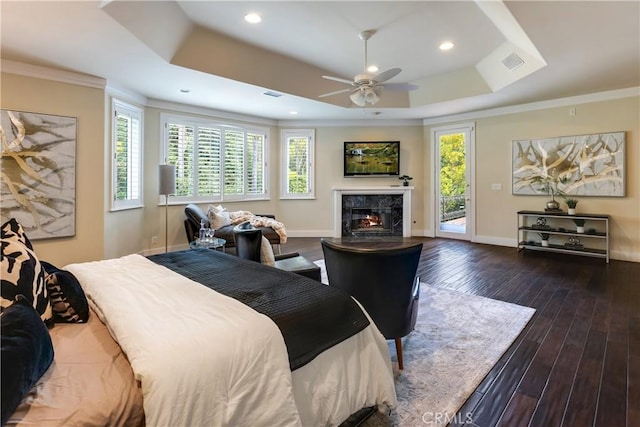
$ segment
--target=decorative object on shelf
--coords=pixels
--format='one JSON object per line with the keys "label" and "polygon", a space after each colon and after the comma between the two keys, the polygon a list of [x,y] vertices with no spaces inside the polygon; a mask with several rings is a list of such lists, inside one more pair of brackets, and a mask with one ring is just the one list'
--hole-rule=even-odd
{"label": "decorative object on shelf", "polygon": [[539,217],[536,219],[536,223],[532,225],[532,228],[534,229],[538,229],[547,230],[551,228],[545,224],[547,221],[545,217]]}
{"label": "decorative object on shelf", "polygon": [[549,243],[550,233],[539,233],[539,234],[541,238],[541,246],[546,247],[550,246],[549,245]]}
{"label": "decorative object on shelf", "polygon": [[545,212],[562,212],[559,204],[555,199],[556,196],[564,197],[564,193],[561,188],[569,179],[567,175],[558,176],[555,171],[551,174],[536,176],[532,178],[532,182],[535,183],[540,184],[539,190],[544,192],[551,196],[551,200],[546,203]]}
{"label": "decorative object on shelf", "polygon": [[577,237],[571,236],[573,237],[569,237],[568,242],[563,246],[573,249],[582,249],[585,247],[580,243],[580,239]]}
{"label": "decorative object on shelf", "polygon": [[570,215],[575,215],[576,211],[575,209],[578,203],[578,199],[570,198],[565,196],[564,198],[568,208],[568,212],[566,212]]}
{"label": "decorative object on shelf", "polygon": [[538,186],[540,179],[546,179],[550,176],[564,177],[568,180],[561,188],[566,195],[625,197],[625,131],[614,132],[597,134],[566,136],[538,139],[516,140],[512,141],[512,194],[517,195],[535,195],[543,192]]}
{"label": "decorative object on shelf", "polygon": [[407,186],[409,185],[409,181],[413,179],[411,176],[405,175],[401,175],[403,176],[399,176],[398,179],[403,180],[403,186]]}
{"label": "decorative object on shelf", "polygon": [[577,228],[576,232],[579,233],[584,233],[584,225],[586,220],[581,218],[576,218],[572,220],[575,224]]}

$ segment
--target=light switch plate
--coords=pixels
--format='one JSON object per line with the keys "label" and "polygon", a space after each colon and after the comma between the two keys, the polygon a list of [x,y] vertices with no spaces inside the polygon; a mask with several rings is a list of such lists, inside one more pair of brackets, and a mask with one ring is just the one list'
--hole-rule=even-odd
{"label": "light switch plate", "polygon": [[499,183],[495,183],[491,185],[491,189],[494,191],[501,191],[502,189],[502,184]]}

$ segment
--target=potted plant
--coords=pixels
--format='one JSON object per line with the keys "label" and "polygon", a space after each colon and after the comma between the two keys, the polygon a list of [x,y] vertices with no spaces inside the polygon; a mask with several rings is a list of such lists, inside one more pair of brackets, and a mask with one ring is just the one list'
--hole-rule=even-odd
{"label": "potted plant", "polygon": [[550,233],[539,233],[539,234],[541,238],[541,246],[546,247],[550,246],[549,245],[549,243]]}
{"label": "potted plant", "polygon": [[575,224],[577,228],[576,232],[579,233],[584,233],[584,229],[585,219],[580,218],[576,218],[572,220]]}
{"label": "potted plant", "polygon": [[571,198],[566,198],[565,196],[565,202],[568,208],[568,214],[571,215],[575,215],[576,211],[575,209],[578,203],[578,200]]}
{"label": "potted plant", "polygon": [[551,200],[547,202],[545,210],[550,211],[560,211],[560,205],[555,199],[556,196],[560,196],[564,197],[564,192],[560,188],[560,184],[565,184],[568,180],[567,176],[558,177],[554,170],[553,173],[545,176],[539,175],[532,178],[532,182],[540,184],[542,186],[538,189],[544,192],[551,196]]}
{"label": "potted plant", "polygon": [[403,176],[399,176],[398,179],[403,180],[403,186],[407,186],[409,185],[409,181],[413,179],[411,176],[405,175],[401,175]]}

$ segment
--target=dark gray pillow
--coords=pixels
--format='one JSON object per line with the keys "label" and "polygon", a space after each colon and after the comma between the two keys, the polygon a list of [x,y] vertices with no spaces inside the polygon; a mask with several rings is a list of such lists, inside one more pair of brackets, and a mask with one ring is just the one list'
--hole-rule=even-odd
{"label": "dark gray pillow", "polygon": [[54,357],[54,351],[51,339],[47,328],[36,311],[25,296],[18,295],[15,302],[3,311],[0,317],[0,335],[1,347],[0,351],[1,387],[1,425],[5,425],[8,419],[31,389],[50,366]]}
{"label": "dark gray pillow", "polygon": [[62,270],[47,262],[43,261],[41,263],[46,272],[45,279],[46,285],[48,289],[49,298],[52,308],[54,321],[66,323],[86,323],[89,317],[89,305],[85,294],[77,278],[70,271]]}

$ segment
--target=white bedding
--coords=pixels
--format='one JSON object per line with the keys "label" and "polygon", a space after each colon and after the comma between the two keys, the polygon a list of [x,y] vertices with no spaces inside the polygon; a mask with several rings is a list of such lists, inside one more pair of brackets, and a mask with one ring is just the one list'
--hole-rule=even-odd
{"label": "white bedding", "polygon": [[209,289],[139,255],[130,255],[121,258],[66,266],[79,280],[92,304],[128,357],[136,377],[141,382],[147,425],[225,425],[242,426],[337,425],[362,407],[376,405],[395,406],[395,391],[387,343],[372,323],[365,330],[321,354],[311,362],[291,373],[285,344],[277,327],[270,319],[239,302]]}

